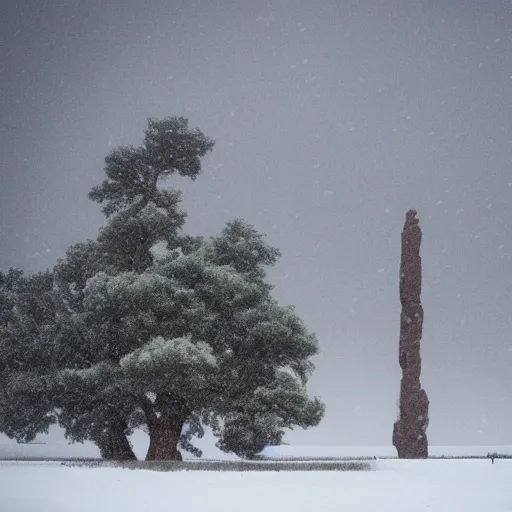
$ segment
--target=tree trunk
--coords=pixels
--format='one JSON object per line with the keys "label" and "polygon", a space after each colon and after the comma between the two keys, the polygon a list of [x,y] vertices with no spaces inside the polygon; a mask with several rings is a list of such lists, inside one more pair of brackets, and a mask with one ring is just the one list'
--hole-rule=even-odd
{"label": "tree trunk", "polygon": [[136,457],[133,451],[130,443],[126,435],[126,422],[122,421],[111,425],[107,432],[101,435],[100,439],[96,441],[97,446],[99,447],[102,458],[109,460],[136,460]]}
{"label": "tree trunk", "polygon": [[158,395],[151,410],[146,412],[148,423],[150,442],[146,458],[147,461],[154,460],[175,460],[179,461],[183,460],[178,445],[183,427],[188,417],[188,412],[184,404],[178,400],[173,399],[167,394]]}
{"label": "tree trunk", "polygon": [[180,418],[171,418],[163,419],[161,418],[149,428],[150,443],[146,457],[146,460],[175,460],[179,461],[183,460],[181,453],[178,448],[178,444],[185,421]]}

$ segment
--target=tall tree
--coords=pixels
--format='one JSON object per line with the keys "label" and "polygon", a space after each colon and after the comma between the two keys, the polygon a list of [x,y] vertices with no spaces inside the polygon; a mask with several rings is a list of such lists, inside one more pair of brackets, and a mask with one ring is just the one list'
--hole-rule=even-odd
{"label": "tall tree", "polygon": [[[152,263],[151,247],[159,242],[174,244],[185,219],[185,213],[179,209],[180,195],[178,191],[160,188],[165,178],[175,174],[195,179],[201,171],[200,159],[213,148],[213,142],[198,130],[189,129],[187,119],[173,117],[160,120],[150,119],[141,147],[126,146],[115,149],[105,159],[106,180],[91,191],[90,198],[102,204],[108,222],[96,240],[73,245],[55,269],[51,304],[55,305],[51,319],[53,330],[47,354],[52,354],[48,365],[33,366],[41,346],[39,331],[49,332],[48,325],[40,325],[30,310],[0,330],[0,351],[19,350],[20,344],[11,333],[15,327],[24,334],[26,355],[14,366],[0,352],[3,380],[15,388],[3,394],[5,398],[0,415],[5,420],[3,430],[15,438],[29,438],[46,429],[49,423],[58,419],[70,439],[77,441],[89,439],[97,443],[104,457],[120,459],[135,458],[126,436],[137,424],[137,417],[131,414],[134,408],[132,395],[124,395],[114,386],[102,386],[101,376],[95,373],[97,343],[87,338],[91,332],[84,311],[84,293],[88,280],[101,271],[113,276],[125,272],[142,272]],[[23,385],[29,381],[22,374],[34,376],[34,367],[46,372],[41,378],[45,385]],[[26,296],[10,292],[9,299],[5,284],[5,312],[11,315],[12,303]],[[26,405],[24,417],[15,422],[12,411],[22,399]],[[44,392],[45,402],[35,391]],[[27,411],[34,412],[30,420]],[[18,393],[14,401],[14,390]],[[31,325],[31,332],[25,325]]]}
{"label": "tall tree", "polygon": [[200,158],[213,148],[213,142],[197,130],[191,130],[183,118],[169,118],[162,121],[149,120],[144,142],[139,148],[126,147],[113,150],[106,159],[107,180],[91,191],[90,198],[101,203],[108,222],[95,241],[73,245],[53,271],[55,326],[51,336],[51,372],[44,376],[49,415],[66,428],[67,436],[76,441],[89,439],[98,444],[104,456],[112,458],[134,458],[127,437],[134,428],[144,428],[151,438],[147,459],[181,459],[180,448],[199,454],[191,442],[194,436],[202,436],[204,424],[212,427],[222,449],[250,457],[259,451],[267,439],[281,437],[285,428],[316,426],[323,414],[323,403],[307,395],[306,384],[313,367],[309,359],[318,352],[317,342],[291,308],[279,306],[271,296],[272,287],[265,281],[265,267],[276,262],[280,251],[266,244],[261,234],[239,219],[228,223],[220,236],[205,240],[178,234],[186,216],[179,208],[180,192],[161,188],[163,179],[175,173],[194,179],[200,173]]}
{"label": "tall tree", "polygon": [[[85,289],[89,279],[101,272],[111,276],[119,276],[126,272],[141,273],[151,266],[153,259],[151,248],[159,243],[175,245],[186,216],[180,209],[180,191],[161,188],[165,179],[174,174],[195,179],[201,171],[201,159],[215,144],[199,130],[189,128],[187,119],[172,117],[161,120],[149,119],[144,141],[140,147],[127,146],[114,149],[105,159],[106,180],[90,192],[90,198],[102,204],[107,220],[106,226],[101,230],[97,240],[72,246],[65,257],[56,267],[56,281],[61,295],[66,298],[73,314],[67,320],[71,325],[71,335],[81,347],[74,353],[81,359],[76,365],[59,374],[56,384],[61,392],[57,394],[65,399],[66,407],[62,407],[61,422],[72,439],[80,441],[86,438],[94,439],[104,456],[118,459],[135,458],[126,437],[139,423],[140,414],[133,414],[136,398],[118,385],[102,386],[102,378],[110,379],[109,373],[99,373],[96,364],[105,362],[99,355],[105,352],[102,342],[108,346],[108,363],[117,363],[119,355],[112,347],[112,341],[102,336],[96,337],[91,344],[91,320],[84,310]],[[65,339],[63,346],[70,345]],[[102,421],[98,418],[101,410]]]}

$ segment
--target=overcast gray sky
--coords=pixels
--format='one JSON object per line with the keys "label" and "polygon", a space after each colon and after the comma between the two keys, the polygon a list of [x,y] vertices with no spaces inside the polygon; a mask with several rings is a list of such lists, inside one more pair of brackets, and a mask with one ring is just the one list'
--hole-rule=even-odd
{"label": "overcast gray sky", "polygon": [[424,292],[423,383],[431,401],[429,435],[430,444],[512,444],[512,201],[511,147],[512,59],[511,5],[507,0],[355,1],[274,0],[249,2],[172,0],[141,1],[3,1],[0,10],[0,269],[14,265],[33,272],[53,265],[72,242],[94,237],[103,220],[99,207],[87,199],[88,190],[103,179],[103,157],[115,145],[141,142],[147,117],[184,116],[217,142],[212,154],[205,158],[202,175],[195,183],[170,182],[184,191],[184,206],[189,214],[186,230],[195,234],[214,235],[234,216],[253,222],[284,255],[269,276],[282,303],[294,303],[310,329],[318,334],[322,351],[309,389],[327,402],[327,414],[320,427],[288,436],[288,442],[306,444],[390,444],[400,378],[397,354],[399,327],[398,274],[401,230],[407,208],[417,208],[423,233]]}

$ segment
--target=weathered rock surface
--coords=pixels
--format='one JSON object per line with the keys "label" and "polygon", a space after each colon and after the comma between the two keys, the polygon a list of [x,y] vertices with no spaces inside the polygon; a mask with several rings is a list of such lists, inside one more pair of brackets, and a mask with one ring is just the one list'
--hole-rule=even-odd
{"label": "weathered rock surface", "polygon": [[421,387],[420,379],[421,369],[420,342],[422,337],[423,309],[421,303],[421,283],[422,275],[420,249],[422,234],[415,210],[409,210],[406,215],[406,219],[402,235],[402,245],[400,275],[400,299],[402,308],[400,323],[399,356],[399,363],[402,370],[399,405],[399,419],[394,423],[393,436],[393,444],[397,450],[399,458],[411,459],[428,458],[428,442],[426,434],[428,423],[428,415],[429,401],[426,393]]}

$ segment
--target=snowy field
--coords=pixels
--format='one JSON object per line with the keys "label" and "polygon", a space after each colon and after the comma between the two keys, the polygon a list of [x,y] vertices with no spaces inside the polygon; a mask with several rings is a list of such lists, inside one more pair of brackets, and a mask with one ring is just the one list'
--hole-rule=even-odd
{"label": "snowy field", "polygon": [[[278,446],[266,447],[262,453],[263,456],[270,459],[298,459],[353,458],[369,457],[386,458],[397,458],[396,448],[391,445],[386,446],[304,446],[282,445]],[[504,446],[429,446],[429,457],[484,457],[488,454],[496,453],[503,455],[512,456],[512,445],[506,445]]]}
{"label": "snowy field", "polygon": [[493,464],[488,460],[437,460],[415,461],[382,460],[376,462],[374,471],[356,472],[165,472],[111,468],[66,467],[56,463],[0,462],[0,510],[7,512],[129,512],[186,510],[190,512],[215,512],[308,511],[315,512],[344,511],[413,512],[417,511],[468,512],[512,512],[512,460],[502,459]]}

